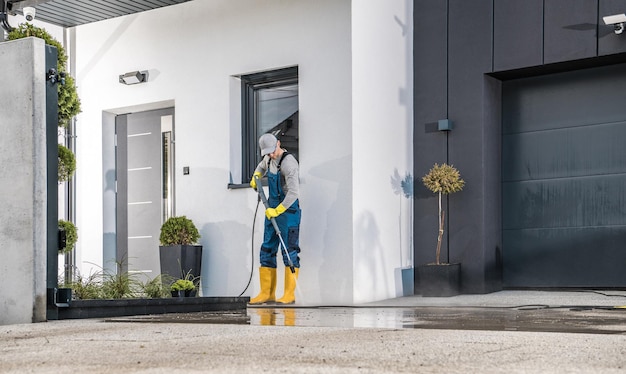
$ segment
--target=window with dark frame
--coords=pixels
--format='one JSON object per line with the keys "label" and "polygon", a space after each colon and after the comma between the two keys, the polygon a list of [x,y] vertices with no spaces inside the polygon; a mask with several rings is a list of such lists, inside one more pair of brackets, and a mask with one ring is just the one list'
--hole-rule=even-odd
{"label": "window with dark frame", "polygon": [[298,158],[299,145],[298,140],[298,66],[241,76],[242,86],[242,155],[243,165],[242,174],[244,182],[250,180],[256,166],[261,160],[260,152],[258,146],[258,138],[264,133],[273,133],[281,142],[281,146]]}

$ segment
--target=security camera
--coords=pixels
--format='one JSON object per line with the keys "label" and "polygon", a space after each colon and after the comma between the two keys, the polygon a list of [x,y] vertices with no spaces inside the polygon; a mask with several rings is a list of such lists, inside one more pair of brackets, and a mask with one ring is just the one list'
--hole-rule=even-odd
{"label": "security camera", "polygon": [[36,10],[34,7],[24,7],[23,10],[23,14],[26,20],[29,21],[29,22],[35,20]]}
{"label": "security camera", "polygon": [[626,14],[618,14],[616,15],[604,16],[603,19],[606,25],[614,25],[614,30],[615,34],[621,34],[624,30],[624,24],[626,21]]}
{"label": "security camera", "polygon": [[605,16],[603,18],[605,24],[609,25],[626,22],[626,14],[619,14],[615,15]]}

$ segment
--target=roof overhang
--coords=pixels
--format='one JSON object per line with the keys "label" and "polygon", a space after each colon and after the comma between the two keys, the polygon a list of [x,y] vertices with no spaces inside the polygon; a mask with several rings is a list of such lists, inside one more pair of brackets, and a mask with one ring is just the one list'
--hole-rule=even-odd
{"label": "roof overhang", "polygon": [[186,2],[191,0],[114,0],[0,0],[6,2],[10,14],[23,14],[23,8],[28,7],[34,7],[36,10],[36,19],[48,23],[64,27],[71,27],[150,10]]}

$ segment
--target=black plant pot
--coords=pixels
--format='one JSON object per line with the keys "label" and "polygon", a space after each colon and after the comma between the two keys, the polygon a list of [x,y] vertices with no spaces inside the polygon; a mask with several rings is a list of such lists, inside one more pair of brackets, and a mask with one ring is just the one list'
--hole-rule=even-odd
{"label": "black plant pot", "polygon": [[68,306],[71,304],[72,298],[72,288],[58,288],[56,291],[56,295],[55,304],[64,306]]}
{"label": "black plant pot", "polygon": [[171,291],[171,293],[172,297],[177,298],[181,298],[185,296],[185,291],[183,290],[177,290],[175,291]]}
{"label": "black plant pot", "polygon": [[174,245],[172,246],[159,246],[161,275],[166,275],[174,279],[184,279],[189,272],[195,279],[201,275],[202,246],[196,245]]}
{"label": "black plant pot", "polygon": [[456,263],[452,264],[430,264],[418,266],[418,271],[420,290],[421,296],[432,297],[446,297],[458,295],[460,293],[461,265],[460,263]]}
{"label": "black plant pot", "polygon": [[171,291],[172,298],[173,297],[177,298],[184,297],[195,297],[196,295],[196,291],[195,289],[193,290],[183,290]]}

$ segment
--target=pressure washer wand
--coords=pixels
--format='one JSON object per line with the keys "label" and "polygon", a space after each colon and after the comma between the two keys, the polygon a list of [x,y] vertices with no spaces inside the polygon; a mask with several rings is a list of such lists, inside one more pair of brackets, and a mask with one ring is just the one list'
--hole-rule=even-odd
{"label": "pressure washer wand", "polygon": [[[295,274],[295,268],[292,261],[290,257],[286,246],[284,242],[279,228],[274,217],[273,216],[270,220],[279,238],[281,246],[288,261],[291,272]],[[266,209],[270,208],[262,186],[261,181],[256,174],[254,177],[257,188],[257,191]]]}

